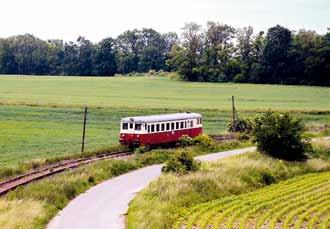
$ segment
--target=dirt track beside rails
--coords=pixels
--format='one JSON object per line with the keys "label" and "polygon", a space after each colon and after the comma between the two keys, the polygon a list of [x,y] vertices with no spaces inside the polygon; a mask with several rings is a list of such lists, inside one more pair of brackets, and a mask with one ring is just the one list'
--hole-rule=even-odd
{"label": "dirt track beside rails", "polygon": [[[157,179],[161,174],[162,165],[153,165],[116,177],[93,187],[70,202],[68,206],[61,211],[50,223],[47,228],[50,229],[91,229],[125,229],[125,215],[128,209],[128,205],[138,192],[147,186],[151,181]],[[248,148],[228,151],[195,157],[202,161],[210,161],[225,158],[230,156],[237,155],[256,150],[255,146]]]}

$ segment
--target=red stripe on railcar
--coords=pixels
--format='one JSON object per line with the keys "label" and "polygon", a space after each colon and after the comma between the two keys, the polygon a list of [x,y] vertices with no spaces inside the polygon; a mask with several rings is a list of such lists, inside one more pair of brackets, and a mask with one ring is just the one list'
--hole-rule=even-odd
{"label": "red stripe on railcar", "polygon": [[162,144],[174,142],[178,141],[183,135],[186,135],[193,138],[201,134],[202,134],[202,128],[200,127],[198,128],[194,128],[179,130],[175,130],[171,131],[161,132],[142,134],[121,134],[120,137],[120,143],[127,145],[135,144],[136,145],[149,145]]}

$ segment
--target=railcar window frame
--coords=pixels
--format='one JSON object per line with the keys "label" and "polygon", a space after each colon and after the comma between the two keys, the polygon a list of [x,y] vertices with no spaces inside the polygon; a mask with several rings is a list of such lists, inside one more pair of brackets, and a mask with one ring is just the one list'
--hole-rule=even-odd
{"label": "railcar window frame", "polygon": [[122,130],[128,130],[128,123],[126,122],[124,123],[122,123]]}
{"label": "railcar window frame", "polygon": [[141,131],[142,126],[143,125],[139,123],[135,123],[135,127],[134,130],[139,131]]}

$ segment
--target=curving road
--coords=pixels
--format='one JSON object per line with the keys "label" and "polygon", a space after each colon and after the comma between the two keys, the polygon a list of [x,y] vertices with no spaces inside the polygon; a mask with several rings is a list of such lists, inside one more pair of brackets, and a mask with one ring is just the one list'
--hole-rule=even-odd
{"label": "curving road", "polygon": [[[116,177],[93,187],[85,193],[80,195],[69,203],[69,205],[65,208],[51,221],[47,227],[49,229],[125,229],[125,215],[128,209],[129,202],[134,198],[137,192],[144,188],[153,180],[160,176],[162,165],[153,165]],[[209,161],[221,159],[227,157],[244,153],[254,151],[256,147],[252,147],[248,148],[228,151],[195,157],[202,161]]]}

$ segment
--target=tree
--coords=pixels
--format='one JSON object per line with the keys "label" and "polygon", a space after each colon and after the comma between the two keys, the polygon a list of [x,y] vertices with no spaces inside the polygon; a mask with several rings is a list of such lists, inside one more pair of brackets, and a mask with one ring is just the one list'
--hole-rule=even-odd
{"label": "tree", "polygon": [[129,30],[118,36],[116,40],[116,54],[118,70],[121,73],[125,73],[134,72],[138,71],[139,54],[141,46],[139,43],[141,34],[138,30],[135,29],[131,31]]}
{"label": "tree", "polygon": [[111,38],[104,38],[97,46],[95,58],[95,73],[96,75],[105,76],[110,76],[114,75],[117,71],[116,60],[114,46],[114,40]]}
{"label": "tree", "polygon": [[264,114],[255,118],[255,123],[253,131],[253,135],[257,144],[257,149],[261,152],[276,158],[292,161],[297,160],[302,160],[306,159],[308,151],[312,149],[308,139],[303,138],[304,125],[300,119],[293,117],[287,113],[283,114],[269,111]]}
{"label": "tree", "polygon": [[245,27],[236,31],[238,57],[241,64],[241,68],[242,76],[240,80],[240,82],[246,82],[251,69],[251,67],[253,63],[253,58],[252,54],[253,50],[253,36],[252,38],[253,33],[253,29],[250,25],[249,27]]}
{"label": "tree", "polygon": [[263,63],[265,66],[265,70],[264,77],[262,80],[263,82],[272,83],[285,83],[287,78],[290,73],[288,54],[291,44],[291,34],[290,30],[279,25],[271,28],[268,31],[265,43],[265,47],[263,51]]}

